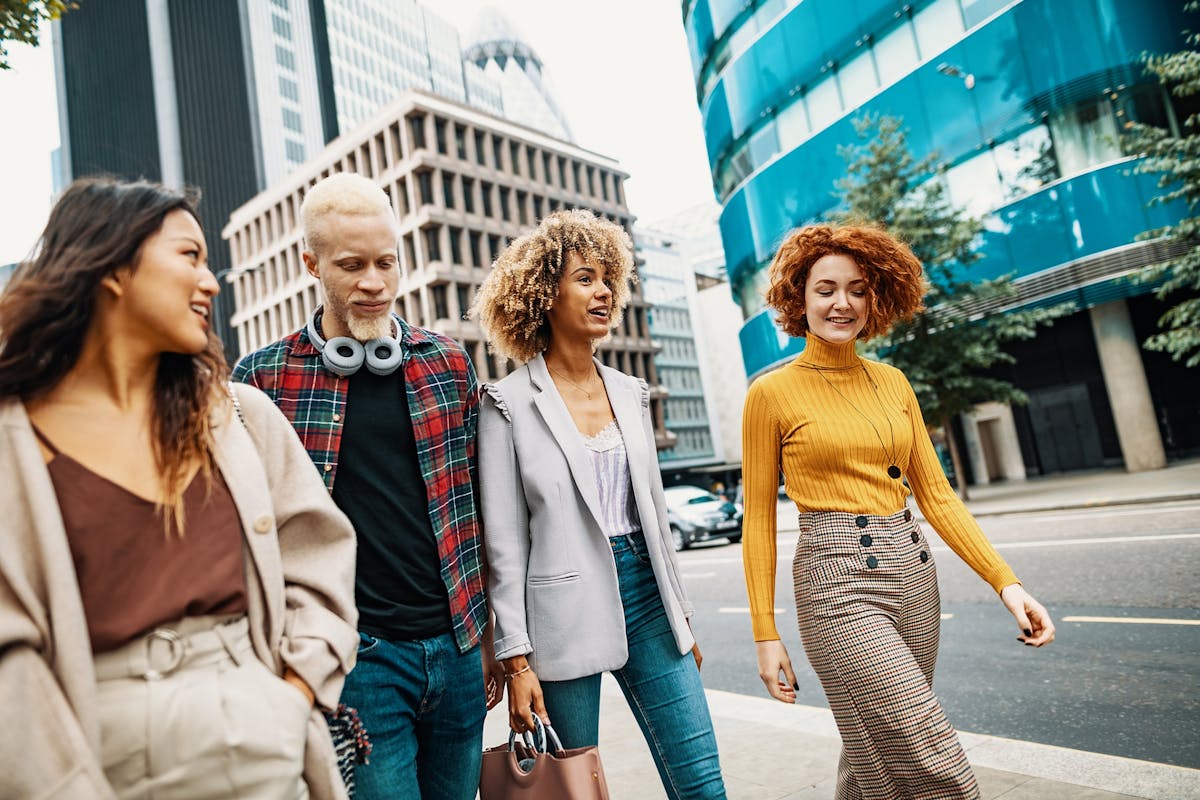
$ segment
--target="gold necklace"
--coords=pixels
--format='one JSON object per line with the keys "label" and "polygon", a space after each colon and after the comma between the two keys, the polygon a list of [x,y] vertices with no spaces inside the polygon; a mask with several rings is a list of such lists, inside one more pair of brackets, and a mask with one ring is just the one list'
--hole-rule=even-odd
{"label": "gold necklace", "polygon": [[[553,372],[562,378],[572,386],[585,395],[588,400],[592,399],[592,393],[568,377],[563,373],[547,363],[547,367]],[[595,370],[590,374],[596,375]]]}

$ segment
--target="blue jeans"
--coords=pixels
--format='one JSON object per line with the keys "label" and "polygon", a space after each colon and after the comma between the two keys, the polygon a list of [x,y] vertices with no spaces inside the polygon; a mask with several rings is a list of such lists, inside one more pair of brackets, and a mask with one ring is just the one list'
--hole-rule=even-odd
{"label": "blue jeans", "polygon": [[358,711],[373,746],[368,764],[355,767],[356,798],[360,800],[474,800],[478,786],[482,749],[482,730],[486,709],[480,650],[476,647],[460,655],[452,633],[417,641],[393,641],[378,639],[361,632],[357,663],[346,680],[341,700]]}
{"label": "blue jeans", "polygon": [[[691,652],[680,655],[665,612],[642,533],[610,538],[617,569],[628,644],[628,662],[613,673],[623,692],[649,746],[666,793],[671,800],[725,798],[725,793],[714,732],[701,680]],[[597,745],[598,739],[601,674],[571,680],[541,682],[545,704],[552,724],[566,748]]]}

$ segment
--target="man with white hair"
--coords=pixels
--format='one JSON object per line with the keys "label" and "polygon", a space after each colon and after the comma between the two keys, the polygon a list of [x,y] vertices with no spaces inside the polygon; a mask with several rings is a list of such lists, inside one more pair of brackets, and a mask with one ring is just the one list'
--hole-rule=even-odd
{"label": "man with white hair", "polygon": [[477,388],[474,370],[463,348],[448,337],[410,325],[393,312],[399,284],[398,225],[386,193],[366,177],[341,172],[316,183],[301,206],[306,268],[321,283],[324,299],[304,328],[241,359],[233,377],[267,392],[293,424],[334,499],[355,525],[358,545],[356,590],[360,637],[357,664],[347,679],[341,701],[359,712],[372,744],[370,762],[355,767],[356,796],[405,800],[471,800],[477,790],[484,714],[503,694],[503,673],[491,654],[491,632],[485,594],[484,559],[474,495]]}

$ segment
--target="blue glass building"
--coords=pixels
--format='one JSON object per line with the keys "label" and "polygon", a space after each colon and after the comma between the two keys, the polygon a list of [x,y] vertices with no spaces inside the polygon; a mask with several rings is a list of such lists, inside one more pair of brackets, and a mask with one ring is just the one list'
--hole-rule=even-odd
{"label": "blue glass building", "polygon": [[1155,327],[1164,306],[1129,275],[1172,254],[1162,242],[1135,242],[1136,235],[1182,217],[1183,206],[1148,206],[1156,179],[1131,173],[1137,161],[1122,150],[1120,134],[1126,122],[1135,119],[1173,129],[1195,109],[1172,97],[1140,64],[1142,53],[1181,50],[1183,29],[1200,22],[1185,15],[1178,0],[683,0],[683,12],[715,191],[722,206],[721,227],[731,288],[746,318],[741,337],[747,375],[754,376],[789,360],[804,344],[780,334],[763,306],[766,267],[787,230],[825,216],[836,205],[835,182],[846,173],[838,147],[858,141],[851,121],[866,112],[901,117],[915,158],[937,152],[951,199],[984,219],[983,259],[970,269],[978,278],[1015,274],[1021,306],[1073,300],[1079,310],[1029,342],[1012,348],[1020,369],[999,373],[1028,392],[1029,406],[983,410],[962,420],[975,482],[1123,462],[1131,469],[1149,468],[1200,449],[1200,413],[1193,399],[1200,383],[1196,372],[1137,346]]}

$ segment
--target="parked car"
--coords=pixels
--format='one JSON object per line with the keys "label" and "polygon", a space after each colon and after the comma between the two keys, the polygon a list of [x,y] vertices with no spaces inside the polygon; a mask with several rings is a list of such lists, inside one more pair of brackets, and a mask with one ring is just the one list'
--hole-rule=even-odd
{"label": "parked car", "polygon": [[695,543],[724,538],[733,543],[740,543],[742,535],[742,508],[699,487],[685,485],[665,488],[665,493],[669,523],[675,550],[680,551],[685,550]]}

